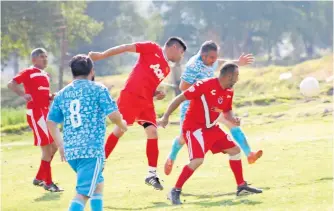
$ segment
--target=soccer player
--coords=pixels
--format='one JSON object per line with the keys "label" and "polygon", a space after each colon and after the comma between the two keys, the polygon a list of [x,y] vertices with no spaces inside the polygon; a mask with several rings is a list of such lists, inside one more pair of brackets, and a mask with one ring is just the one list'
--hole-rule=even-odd
{"label": "soccer player", "polygon": [[[123,131],[127,130],[126,124],[118,110],[116,103],[111,97],[108,90],[104,85],[94,82],[94,73],[92,60],[87,55],[77,55],[72,58],[70,65],[74,80],[68,85],[58,92],[51,106],[47,122],[49,130],[57,145],[62,161],[67,161],[71,167],[77,174],[76,195],[70,204],[69,211],[83,211],[87,201],[90,197],[91,210],[96,211],[103,211],[103,206],[102,195],[104,179],[102,173],[104,158],[104,142],[106,127],[105,121],[106,116]],[[64,138],[63,142],[57,124],[63,123],[63,130]]]}
{"label": "soccer player", "polygon": [[[49,105],[54,96],[50,94],[50,75],[44,71],[48,63],[48,59],[46,50],[42,48],[36,48],[31,53],[32,67],[25,69],[15,76],[8,84],[8,88],[15,92],[19,96],[23,98],[26,102],[27,112],[27,121],[34,134],[34,146],[41,146],[42,154],[41,161],[39,169],[35,178],[32,183],[37,186],[43,186],[45,190],[53,192],[59,192],[64,190],[52,182],[51,163],[52,159],[57,150],[57,148],[53,140],[48,131],[46,124],[46,118],[48,114]],[[20,84],[24,85],[24,91],[21,89]]]}
{"label": "soccer player", "polygon": [[[208,78],[214,77],[214,71],[226,61],[223,59],[217,59],[218,55],[219,47],[215,42],[211,41],[207,41],[203,43],[199,52],[189,60],[184,71],[181,76],[181,82],[179,87],[181,91],[187,90],[192,84],[196,83],[196,81]],[[250,164],[255,162],[259,158],[262,156],[262,151],[252,152],[248,144],[245,136],[240,127],[232,122],[225,120],[227,119],[222,118],[222,123],[229,128],[232,135],[246,155]],[[172,170],[174,162],[180,149],[181,149],[185,142],[183,138],[182,139],[182,134],[174,139],[171,151],[167,158],[166,163],[165,161],[164,171],[166,175],[170,174]],[[241,66],[247,65],[252,63],[254,59],[250,53],[246,55],[242,54],[239,58],[239,60],[232,61]],[[187,109],[189,108],[189,101],[185,101],[181,106],[180,121],[181,128]]]}
{"label": "soccer player", "polygon": [[[125,84],[125,86],[121,92],[117,102],[120,111],[129,126],[136,122],[144,127],[147,137],[146,153],[149,167],[145,183],[159,190],[163,189],[156,172],[159,152],[158,145],[158,138],[156,124],[156,114],[154,108],[153,100],[154,96],[159,100],[165,98],[165,93],[156,89],[161,82],[170,72],[169,62],[177,62],[181,60],[186,49],[186,43],[180,38],[176,37],[170,37],[162,48],[158,44],[151,42],[141,42],[130,44],[121,45],[107,50],[101,53],[97,52],[90,52],[89,56],[95,61],[126,52],[135,52],[139,54],[139,58]],[[115,147],[119,139],[124,133],[116,126],[108,138],[105,147],[106,159]]]}
{"label": "soccer player", "polygon": [[233,63],[225,63],[220,71],[220,77],[198,81],[183,93],[178,96],[172,101],[163,117],[159,121],[159,125],[165,127],[168,123],[169,116],[183,101],[190,100],[190,105],[185,117],[182,128],[183,136],[187,144],[188,148],[190,163],[184,167],[173,189],[169,192],[168,197],[173,204],[181,204],[180,197],[181,190],[184,184],[191,176],[198,167],[203,163],[206,152],[210,150],[214,153],[225,153],[229,155],[229,163],[236,180],[237,186],[237,196],[244,192],[253,193],[260,193],[263,191],[249,186],[243,177],[242,162],[241,163],[240,149],[223,130],[222,131],[217,123],[222,114],[228,120],[236,123],[240,121],[235,118],[232,112],[233,86],[238,81],[238,66]]}

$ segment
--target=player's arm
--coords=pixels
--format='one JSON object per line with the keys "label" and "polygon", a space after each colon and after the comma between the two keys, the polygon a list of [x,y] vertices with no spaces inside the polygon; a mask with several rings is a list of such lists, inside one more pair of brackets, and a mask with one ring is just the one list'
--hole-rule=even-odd
{"label": "player's arm", "polygon": [[[243,66],[251,64],[254,62],[254,56],[251,54],[246,54],[245,56],[244,52],[239,58],[238,60],[232,60],[231,62],[235,63],[239,66]],[[228,60],[221,58],[218,59],[219,66],[220,66],[226,62],[228,61]]]}
{"label": "player's arm", "polygon": [[223,116],[225,118],[221,121],[230,129],[237,126],[240,126],[240,119],[236,117],[235,116],[232,110],[225,112],[223,112]]}
{"label": "player's arm", "polygon": [[89,52],[88,56],[94,61],[102,60],[115,55],[121,54],[127,52],[136,52],[136,44],[134,43],[132,44],[125,44],[113,47],[108,49],[103,52]]}
{"label": "player's arm", "polygon": [[63,114],[59,106],[59,98],[55,97],[48,114],[47,122],[47,126],[50,133],[59,151],[59,153],[61,157],[61,161],[66,161],[64,154],[64,149],[63,142],[60,131],[57,125],[62,123],[64,118],[63,115]]}
{"label": "player's arm", "polygon": [[200,67],[195,64],[197,63],[193,63],[186,66],[185,70],[182,74],[181,77],[181,81],[179,87],[179,89],[183,92],[187,90],[189,88],[196,82],[197,78],[198,75],[200,71]]}
{"label": "player's arm", "polygon": [[164,113],[163,117],[159,120],[158,124],[164,128],[165,128],[169,121],[169,117],[179,106],[182,102],[186,100],[186,98],[183,93],[173,99],[171,103],[169,105],[166,112]]}
{"label": "player's arm", "polygon": [[124,132],[128,131],[127,130],[127,124],[125,120],[123,120],[123,118],[119,111],[116,111],[112,112],[112,113],[108,115],[108,118],[115,124]]}
{"label": "player's arm", "polygon": [[14,92],[19,96],[23,97],[25,94],[20,85],[21,84],[18,84],[15,80],[11,80],[7,85],[8,88]]}
{"label": "player's arm", "polygon": [[120,45],[109,49],[103,52],[89,52],[88,56],[94,61],[96,61],[104,59],[109,57],[127,52],[145,53],[149,53],[157,50],[158,45],[152,42],[136,42],[138,43],[126,44]]}

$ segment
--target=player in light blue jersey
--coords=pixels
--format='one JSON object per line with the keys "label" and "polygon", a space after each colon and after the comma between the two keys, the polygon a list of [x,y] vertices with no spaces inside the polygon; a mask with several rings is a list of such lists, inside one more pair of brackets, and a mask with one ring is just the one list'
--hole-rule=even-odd
{"label": "player in light blue jersey", "polygon": [[[48,115],[48,120],[47,124],[50,132],[58,148],[62,161],[67,161],[71,167],[77,174],[76,195],[70,204],[69,211],[83,211],[87,200],[90,199],[91,210],[95,211],[99,211],[103,210],[102,192],[104,179],[102,173],[105,156],[104,149],[104,143],[106,128],[105,120],[107,116],[114,123],[124,131],[128,130],[125,122],[121,115],[115,102],[111,97],[108,90],[104,85],[94,82],[94,73],[92,60],[87,55],[77,55],[71,59],[70,65],[74,79],[71,83],[62,89],[55,97]],[[57,124],[63,124],[63,141],[62,139]]]}
{"label": "player in light blue jersey", "polygon": [[[207,41],[202,44],[200,51],[197,54],[190,58],[186,65],[185,70],[181,76],[181,82],[179,87],[181,91],[185,91],[193,84],[197,81],[200,80],[214,77],[214,73],[226,60],[218,58],[219,46],[215,42],[211,41]],[[240,127],[240,122],[235,122],[222,118],[220,122],[224,123],[230,130],[231,134],[236,141],[247,156],[249,163],[254,163],[258,158],[262,156],[262,151],[252,152],[248,144],[245,136]],[[171,151],[165,163],[164,171],[167,176],[171,173],[174,162],[179,151],[185,143],[182,134],[174,139]],[[241,66],[247,65],[252,63],[254,59],[250,53],[246,55],[242,54],[239,59],[233,62]],[[185,101],[181,106],[180,119],[180,124],[182,125],[186,112],[189,106],[189,101]]]}

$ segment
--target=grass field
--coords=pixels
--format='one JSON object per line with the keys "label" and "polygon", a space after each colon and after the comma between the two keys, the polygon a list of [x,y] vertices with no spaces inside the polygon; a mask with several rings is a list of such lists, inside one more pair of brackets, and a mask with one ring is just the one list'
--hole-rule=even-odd
{"label": "grass field", "polygon": [[[255,165],[249,165],[244,162],[244,173],[246,180],[256,186],[264,189],[264,194],[246,196],[238,198],[235,195],[235,182],[228,165],[228,157],[222,154],[213,156],[210,152],[203,166],[198,170],[184,187],[182,198],[184,205],[178,207],[172,206],[166,199],[166,193],[173,186],[182,167],[187,161],[187,150],[183,149],[176,163],[176,167],[170,176],[163,175],[163,164],[171,145],[171,139],[178,134],[179,128],[171,125],[166,129],[159,129],[160,138],[159,145],[160,149],[159,170],[161,178],[165,187],[164,191],[156,191],[144,184],[144,179],[147,171],[145,151],[145,138],[143,130],[136,126],[131,128],[128,134],[122,139],[107,163],[104,173],[105,178],[104,205],[104,210],[237,210],[333,210],[333,125],[332,102],[326,103],[317,100],[306,103],[299,102],[265,106],[244,107],[237,110],[241,115],[247,113],[247,117],[243,118],[243,127],[249,138],[251,144],[254,149],[264,149],[264,156]],[[23,134],[11,134],[2,137],[2,170],[1,177],[2,187],[1,196],[2,200],[1,207],[3,211],[51,211],[66,210],[71,199],[75,193],[75,174],[66,163],[61,163],[57,154],[52,164],[54,181],[58,182],[66,191],[62,193],[49,193],[38,187],[34,187],[31,183],[37,169],[40,157],[39,149],[31,146],[33,136],[25,131]],[[109,126],[108,133],[113,128]],[[330,112],[324,112],[326,108]],[[90,210],[88,205],[86,210]]]}

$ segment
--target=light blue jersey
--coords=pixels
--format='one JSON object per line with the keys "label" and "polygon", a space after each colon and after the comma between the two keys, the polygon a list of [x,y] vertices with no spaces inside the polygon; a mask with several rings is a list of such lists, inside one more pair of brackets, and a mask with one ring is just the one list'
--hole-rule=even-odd
{"label": "light blue jersey", "polygon": [[[199,53],[190,58],[186,65],[185,71],[182,73],[181,78],[184,81],[190,84],[194,84],[196,81],[208,78],[210,78],[214,77],[214,72],[218,67],[218,61],[217,61],[211,66],[206,66],[203,62],[200,55],[200,51]],[[184,119],[185,115],[190,103],[189,101],[186,101],[182,103],[181,108],[180,118],[181,125]]]}
{"label": "light blue jersey", "polygon": [[54,99],[49,112],[48,119],[57,123],[63,123],[64,145],[65,156],[66,160],[71,160],[85,158],[100,158],[104,159],[104,141],[106,129],[105,119],[107,115],[118,110],[116,103],[111,97],[107,88],[104,85],[84,79],[82,80],[75,80],[60,91]]}

